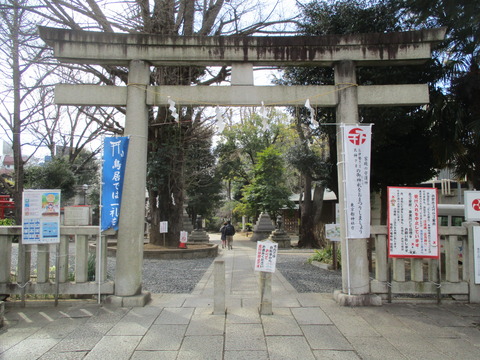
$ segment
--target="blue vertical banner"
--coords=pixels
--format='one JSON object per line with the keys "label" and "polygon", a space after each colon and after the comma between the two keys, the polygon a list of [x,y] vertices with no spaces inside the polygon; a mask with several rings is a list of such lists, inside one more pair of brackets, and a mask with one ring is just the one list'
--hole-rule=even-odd
{"label": "blue vertical banner", "polygon": [[102,181],[102,197],[101,232],[111,228],[118,231],[118,226],[123,185],[129,141],[129,137],[108,137],[104,139],[104,145]]}

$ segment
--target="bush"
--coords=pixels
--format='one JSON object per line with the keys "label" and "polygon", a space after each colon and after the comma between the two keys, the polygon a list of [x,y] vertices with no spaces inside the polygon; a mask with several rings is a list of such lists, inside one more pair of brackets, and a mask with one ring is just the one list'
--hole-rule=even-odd
{"label": "bush", "polygon": [[15,221],[14,219],[10,219],[6,218],[7,219],[0,219],[0,226],[11,226],[15,225]]}
{"label": "bush", "polygon": [[[319,250],[315,250],[315,254],[310,257],[307,261],[307,262],[311,264],[314,261],[320,262],[328,264],[333,264],[333,249],[332,245],[327,247]],[[337,247],[337,267],[340,268],[341,266],[341,252],[340,247]]]}

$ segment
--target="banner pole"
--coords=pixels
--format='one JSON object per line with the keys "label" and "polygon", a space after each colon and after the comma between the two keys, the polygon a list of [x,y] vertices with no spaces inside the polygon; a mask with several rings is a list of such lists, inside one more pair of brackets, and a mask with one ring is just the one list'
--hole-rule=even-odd
{"label": "banner pole", "polygon": [[346,198],[347,189],[346,182],[346,145],[344,140],[345,132],[345,128],[343,123],[340,128],[341,128],[342,145],[343,149],[342,154],[342,159],[341,159],[344,177],[343,175],[343,190],[344,195],[343,200],[344,223],[343,225],[344,229],[346,253],[347,281],[347,287],[348,295],[351,295],[351,290],[350,267],[349,244],[347,224],[347,214],[348,210]]}
{"label": "banner pole", "polygon": [[96,262],[98,264],[99,268],[97,272],[98,280],[97,278],[98,286],[98,296],[97,303],[101,305],[101,290],[102,268],[102,218],[103,206],[102,202],[103,194],[103,189],[104,181],[103,183],[104,153],[105,149],[104,145],[105,137],[104,135],[102,138],[102,158],[100,171],[100,175],[101,181],[99,193],[99,217],[98,238],[97,245],[98,249],[97,253],[99,258]]}

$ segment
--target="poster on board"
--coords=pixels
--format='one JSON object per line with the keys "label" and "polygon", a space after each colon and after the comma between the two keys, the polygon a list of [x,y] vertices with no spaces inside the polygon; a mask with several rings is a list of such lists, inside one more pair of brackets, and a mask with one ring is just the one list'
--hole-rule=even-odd
{"label": "poster on board", "polygon": [[438,237],[437,202],[437,189],[433,188],[388,187],[388,225],[389,257],[434,258],[438,258],[439,254]]}
{"label": "poster on board", "polygon": [[56,189],[54,190],[26,190],[23,192],[22,211],[22,244],[26,245],[37,244],[52,244],[60,242],[60,211],[61,191]]}
{"label": "poster on board", "polygon": [[346,236],[346,238],[366,238],[370,237],[370,168],[371,146],[371,125],[343,125],[344,163],[345,185]]}

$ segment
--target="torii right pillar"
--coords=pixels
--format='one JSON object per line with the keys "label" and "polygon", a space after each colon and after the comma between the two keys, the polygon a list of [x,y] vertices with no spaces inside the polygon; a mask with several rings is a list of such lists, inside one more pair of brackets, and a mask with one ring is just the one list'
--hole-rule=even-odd
{"label": "torii right pillar", "polygon": [[359,119],[358,112],[358,99],[356,82],[356,69],[354,61],[342,61],[335,64],[335,85],[337,89],[338,100],[336,110],[337,133],[338,185],[341,235],[342,267],[342,291],[334,291],[334,298],[339,304],[347,306],[358,306],[379,305],[383,304],[379,295],[370,294],[370,285],[368,268],[367,247],[367,238],[351,239],[347,239],[346,230],[345,195],[343,158],[343,136],[341,136],[341,131],[340,124],[357,124]]}

